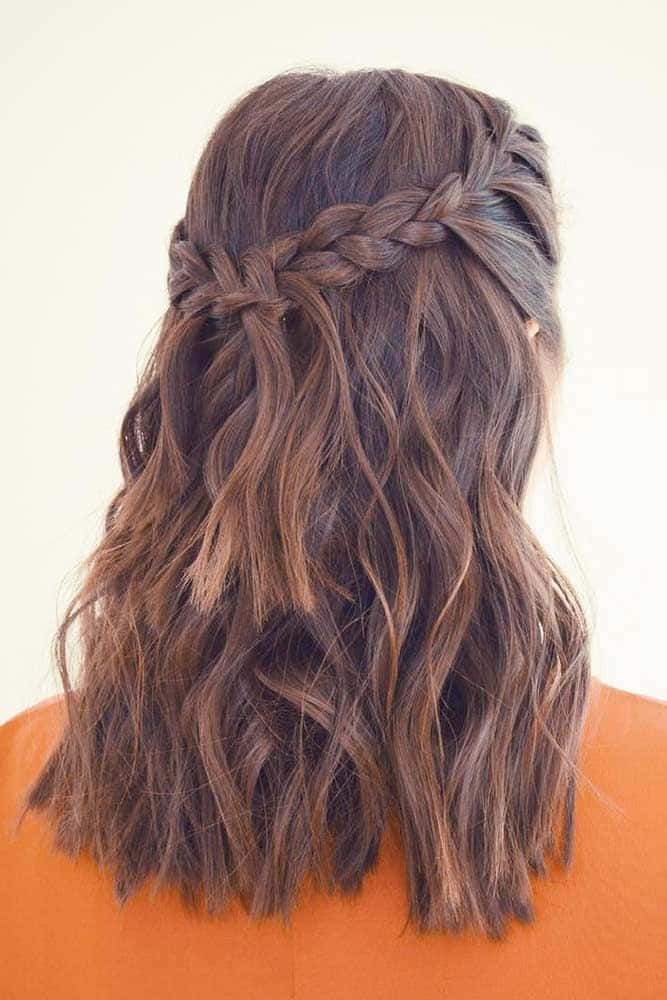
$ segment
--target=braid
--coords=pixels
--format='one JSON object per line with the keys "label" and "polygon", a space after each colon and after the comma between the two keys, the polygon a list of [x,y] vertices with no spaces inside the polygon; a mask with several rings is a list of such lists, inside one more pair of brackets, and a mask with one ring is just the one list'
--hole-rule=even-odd
{"label": "braid", "polygon": [[453,231],[467,244],[471,238],[492,234],[494,227],[492,212],[484,214],[479,210],[498,201],[499,193],[516,193],[516,167],[507,152],[500,170],[497,157],[484,185],[467,189],[461,172],[451,172],[433,189],[413,185],[388,194],[371,206],[359,203],[337,204],[322,209],[305,232],[291,233],[274,239],[265,247],[252,246],[240,255],[240,274],[226,250],[217,244],[204,249],[188,239],[183,219],[175,226],[169,250],[170,266],[168,286],[171,303],[188,314],[204,311],[217,318],[250,307],[264,313],[267,319],[279,321],[289,307],[289,272],[307,275],[310,283],[318,289],[347,287],[354,284],[367,272],[389,271],[399,265],[412,248],[432,247],[446,240]]}

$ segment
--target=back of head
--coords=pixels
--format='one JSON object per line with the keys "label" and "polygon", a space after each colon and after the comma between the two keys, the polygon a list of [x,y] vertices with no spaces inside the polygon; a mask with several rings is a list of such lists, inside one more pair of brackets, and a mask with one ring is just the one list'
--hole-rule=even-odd
{"label": "back of head", "polygon": [[[286,72],[246,93],[219,122],[202,155],[169,249],[169,304],[155,348],[122,425],[120,446],[124,483],[109,506],[103,539],[89,559],[85,580],[59,628],[55,648],[66,691],[69,725],[30,793],[28,806],[49,810],[61,849],[87,849],[114,871],[117,896],[125,900],[149,877],[181,887],[185,901],[214,910],[238,893],[252,914],[289,913],[307,870],[327,886],[353,891],[375,860],[389,818],[397,818],[405,851],[411,916],[421,929],[476,926],[497,937],[509,915],[531,920],[530,873],[542,872],[562,821],[561,859],[571,858],[576,760],[590,676],[587,629],[577,596],[526,525],[521,509],[530,470],[547,423],[549,390],[562,367],[564,345],[555,297],[559,252],[555,206],[543,139],[534,128],[518,123],[506,102],[442,79],[395,69],[352,72]],[[83,664],[72,686],[64,652],[67,632],[78,623]],[[528,317],[540,324],[534,339],[525,334]]]}

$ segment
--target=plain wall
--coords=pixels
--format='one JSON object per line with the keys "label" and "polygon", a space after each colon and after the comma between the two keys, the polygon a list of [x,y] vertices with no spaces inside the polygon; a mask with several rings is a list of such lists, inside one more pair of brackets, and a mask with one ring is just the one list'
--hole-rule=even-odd
{"label": "plain wall", "polygon": [[564,255],[560,296],[569,357],[557,415],[557,466],[570,542],[563,530],[553,490],[545,474],[527,513],[543,541],[582,589],[594,621],[593,672],[609,684],[667,699],[665,660],[665,459],[667,350],[663,309],[666,217],[664,195],[666,74],[662,57],[667,25],[664,5],[658,2],[537,4],[533,2],[421,3],[408,15],[405,5],[339,2],[334,5],[247,3],[240,9],[218,3],[76,3],[15,5],[5,15],[1,77],[4,105],[2,173],[3,463],[3,652],[0,721],[59,690],[50,655],[51,638],[77,580],[77,566],[99,538],[106,506],[120,482],[117,440],[121,420],[166,304],[167,246],[171,227],[182,214],[191,174],[211,129],[237,95],[282,69],[310,66],[338,69],[396,66],[453,78],[510,100],[521,119],[536,124],[548,142],[561,206]]}

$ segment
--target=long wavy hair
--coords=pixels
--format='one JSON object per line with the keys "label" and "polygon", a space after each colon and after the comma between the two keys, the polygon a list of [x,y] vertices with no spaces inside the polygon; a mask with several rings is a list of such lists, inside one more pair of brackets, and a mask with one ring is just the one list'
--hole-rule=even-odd
{"label": "long wavy hair", "polygon": [[[557,307],[558,215],[544,139],[503,101],[449,80],[393,68],[339,72],[308,69],[283,72],[243,94],[214,128],[194,173],[183,218],[174,227],[169,248],[168,301],[154,348],[120,427],[121,486],[107,509],[102,540],[85,562],[85,578],[57,630],[53,645],[67,706],[67,725],[27,795],[24,808],[48,812],[60,851],[87,851],[113,873],[114,891],[122,903],[146,881],[179,887],[186,906],[215,913],[236,895],[253,918],[280,912],[287,923],[306,872],[324,889],[355,892],[378,857],[384,831],[396,821],[405,854],[410,920],[420,931],[475,928],[502,938],[508,918],[534,921],[530,875],[547,873],[547,855],[571,865],[577,764],[591,678],[587,617],[571,585],[531,532],[522,512],[529,472],[549,424],[549,395],[564,366],[563,335]],[[77,622],[81,663],[76,679],[67,665],[66,638]],[[534,339],[525,332],[529,317],[540,325]]]}

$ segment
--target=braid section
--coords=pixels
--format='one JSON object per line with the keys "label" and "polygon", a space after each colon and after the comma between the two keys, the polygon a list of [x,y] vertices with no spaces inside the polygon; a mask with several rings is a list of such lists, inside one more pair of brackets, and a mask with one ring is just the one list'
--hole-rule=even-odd
{"label": "braid section", "polygon": [[493,206],[507,193],[520,193],[511,158],[507,155],[503,169],[483,178],[479,186],[467,188],[462,174],[452,170],[433,190],[418,185],[391,192],[371,206],[355,203],[332,205],[321,210],[304,233],[293,233],[275,238],[264,247],[250,247],[241,254],[238,269],[223,246],[217,245],[202,249],[187,237],[184,220],[180,220],[174,230],[169,250],[170,266],[168,285],[170,301],[186,314],[206,313],[218,318],[250,308],[260,311],[267,320],[279,320],[290,306],[289,290],[291,276],[307,277],[311,285],[321,291],[351,287],[369,272],[386,272],[398,268],[412,250],[438,246],[455,235],[473,251],[479,251],[483,242],[501,238],[504,225],[493,221]]}

